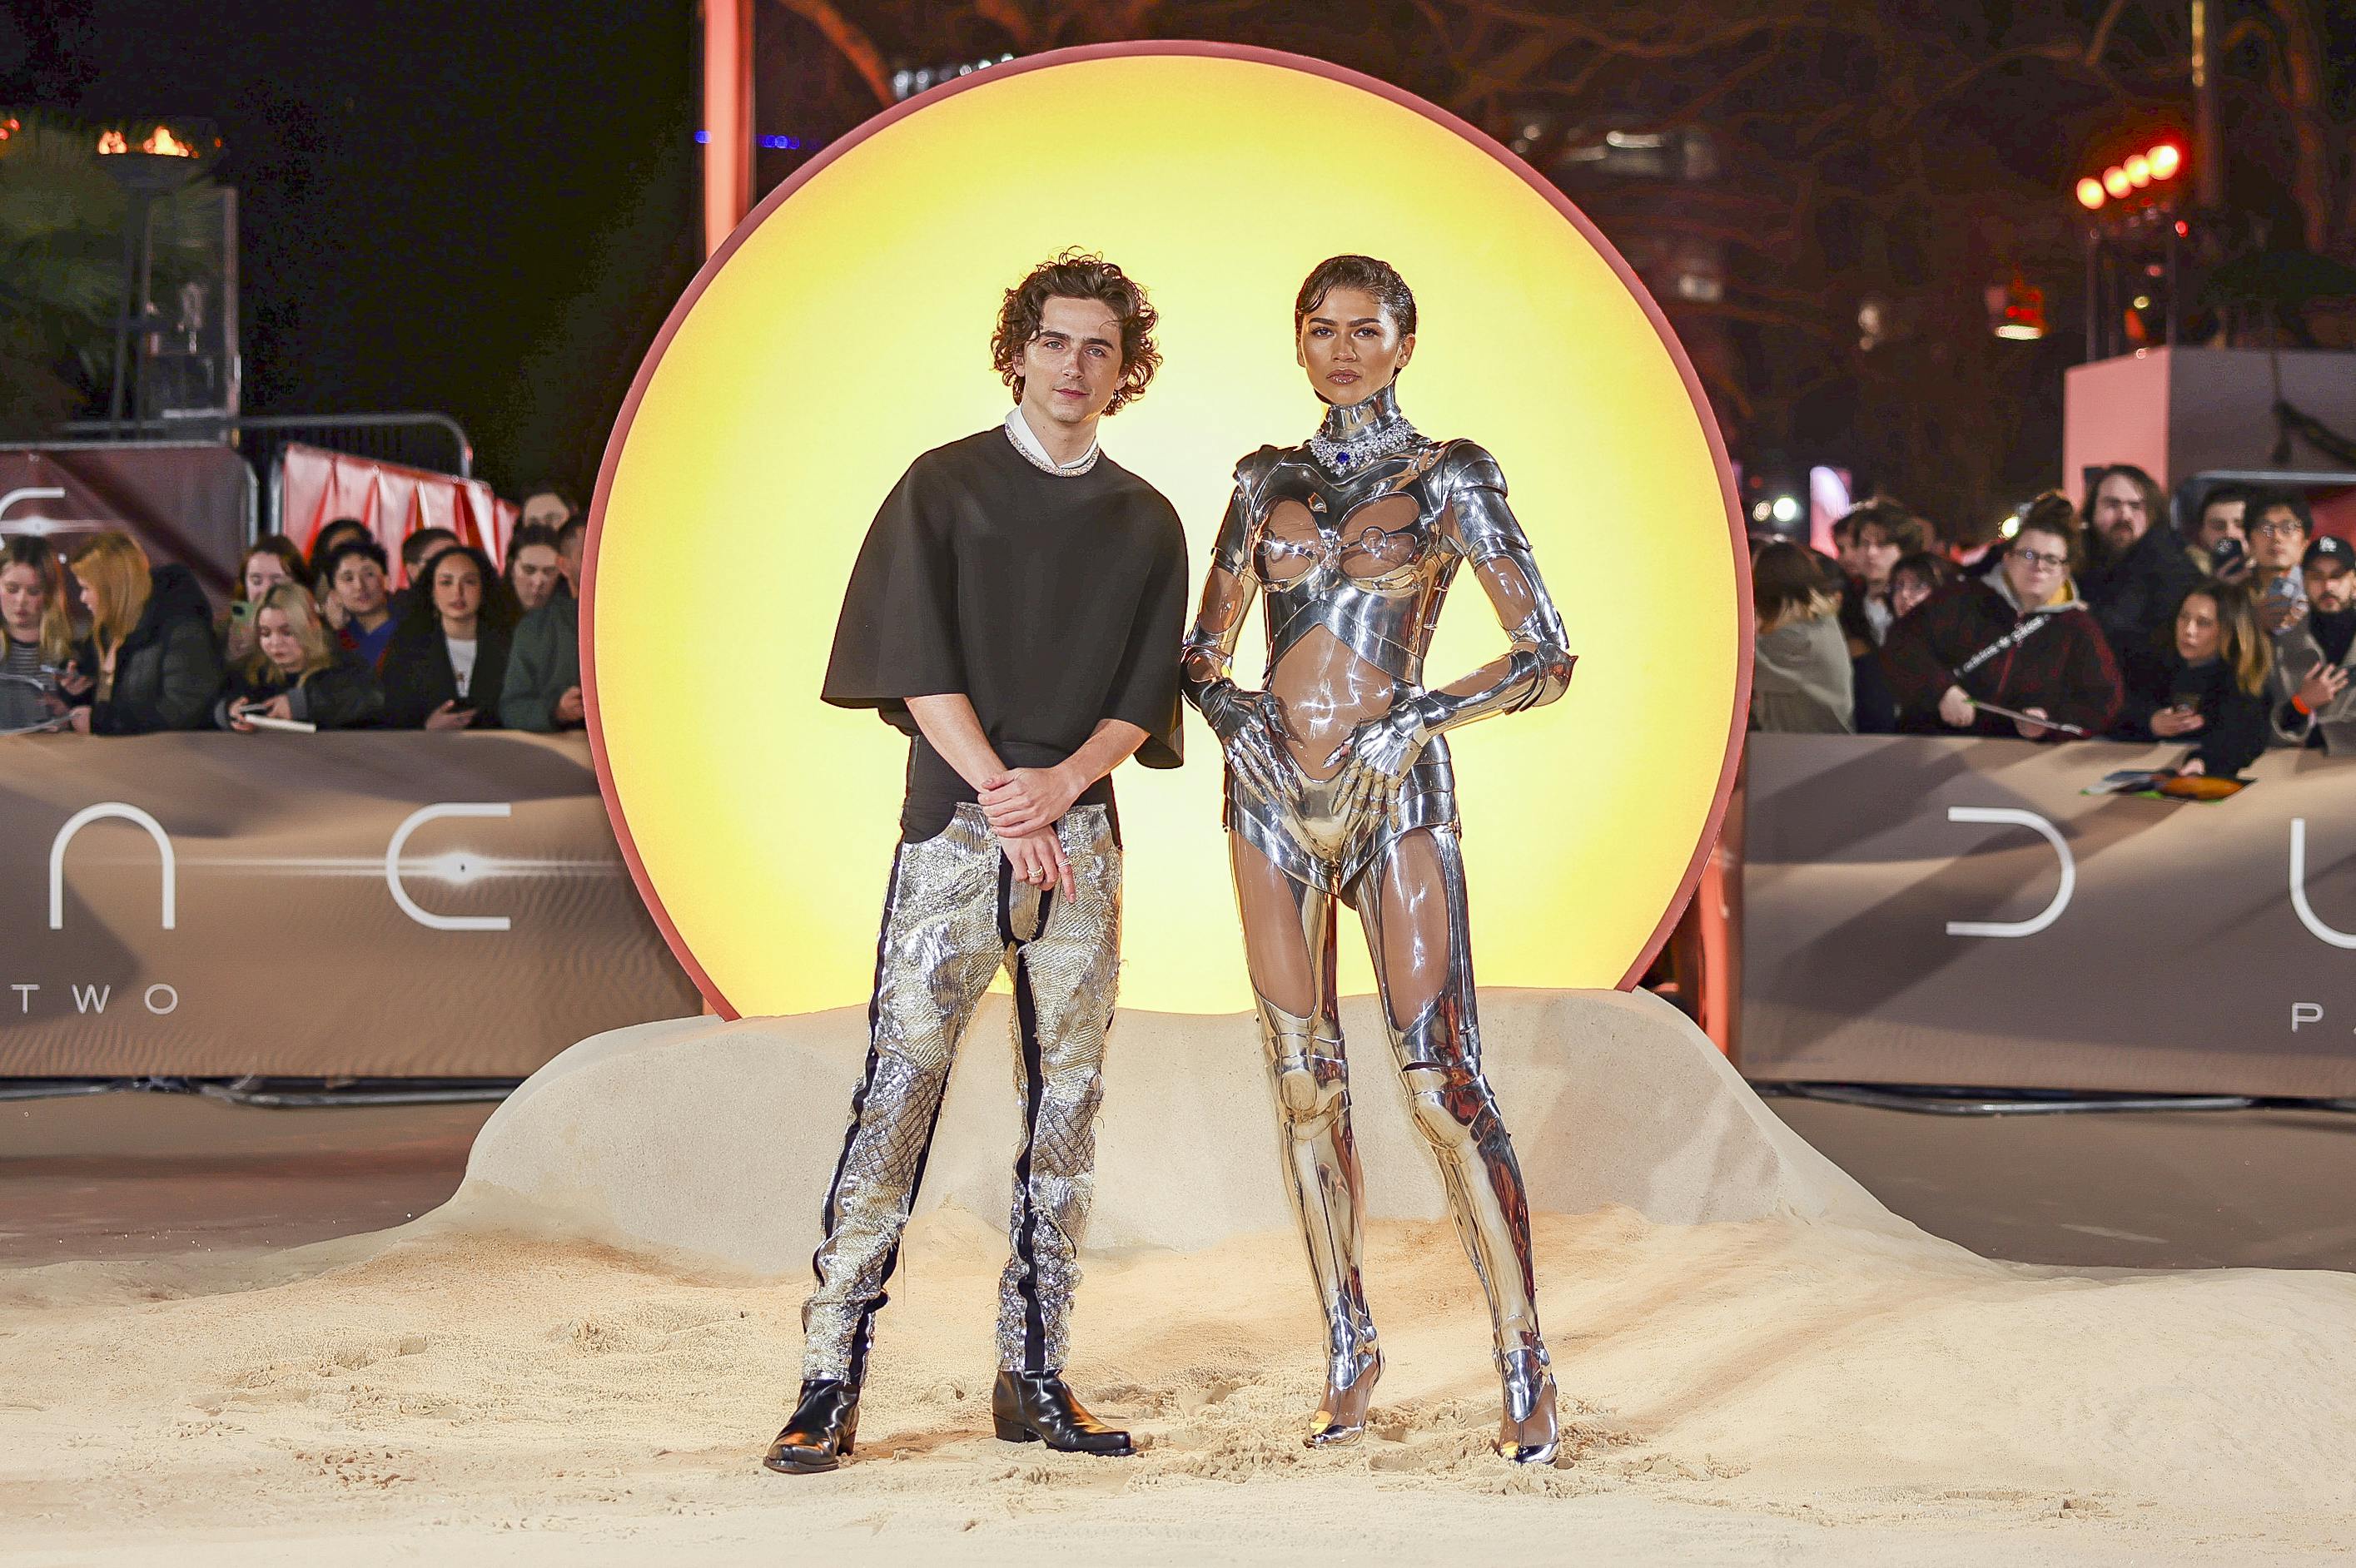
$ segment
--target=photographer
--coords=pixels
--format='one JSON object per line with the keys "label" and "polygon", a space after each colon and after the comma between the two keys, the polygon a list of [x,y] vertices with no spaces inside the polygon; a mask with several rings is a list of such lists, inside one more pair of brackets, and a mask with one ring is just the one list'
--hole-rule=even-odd
{"label": "photographer", "polygon": [[2334,755],[2356,754],[2356,549],[2336,537],[2323,536],[2307,546],[2300,563],[2304,597],[2297,602],[2296,613],[2274,637],[2276,666],[2271,694],[2275,743],[2319,749]]}
{"label": "photographer", "polygon": [[[2072,586],[2069,572],[2080,554],[2074,509],[2065,496],[2050,490],[2031,503],[1994,573],[1961,579],[1894,623],[1881,650],[1884,668],[1900,709],[1900,731],[2058,740],[2070,733],[2045,720],[2057,721],[2085,736],[2108,729],[2123,699],[2117,665],[2103,632]],[[1993,703],[2026,716],[2018,720],[1984,711],[1978,703]]]}
{"label": "photographer", "polygon": [[2164,742],[2189,740],[2196,750],[2175,769],[2180,773],[2232,778],[2262,753],[2267,745],[2267,692],[2274,662],[2273,646],[2259,626],[2254,600],[2243,585],[2207,580],[2189,591],[2178,609],[2170,645],[2130,699],[2127,716],[2117,732],[2122,739]]}
{"label": "photographer", "polygon": [[2214,486],[2204,494],[2185,552],[2201,578],[2239,582],[2246,581],[2253,568],[2245,528],[2251,492],[2238,485],[2225,484]]}
{"label": "photographer", "polygon": [[357,657],[338,648],[308,592],[296,582],[284,582],[268,588],[259,600],[253,617],[254,648],[230,670],[227,690],[212,709],[215,726],[240,733],[256,732],[250,713],[277,720],[308,722],[322,730],[365,726],[378,720],[383,702],[373,675]]}

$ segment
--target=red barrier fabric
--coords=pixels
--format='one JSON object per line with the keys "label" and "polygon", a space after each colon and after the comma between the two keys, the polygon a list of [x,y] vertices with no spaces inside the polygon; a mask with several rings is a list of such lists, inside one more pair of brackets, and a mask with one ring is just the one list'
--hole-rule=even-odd
{"label": "red barrier fabric", "polygon": [[503,565],[507,543],[515,525],[518,508],[497,498],[487,483],[291,443],[282,450],[280,478],[280,529],[308,555],[312,539],[327,523],[348,516],[368,525],[393,564],[398,586],[401,543],[408,535],[427,528],[448,528],[466,543],[483,549],[498,564]]}

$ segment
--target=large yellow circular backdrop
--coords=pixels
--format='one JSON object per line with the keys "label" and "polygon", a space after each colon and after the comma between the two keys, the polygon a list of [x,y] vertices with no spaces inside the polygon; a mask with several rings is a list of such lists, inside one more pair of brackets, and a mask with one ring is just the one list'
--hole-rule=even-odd
{"label": "large yellow circular backdrop", "polygon": [[[1001,293],[1035,263],[1071,244],[1102,251],[1146,284],[1162,314],[1162,369],[1143,399],[1099,427],[1106,452],[1162,490],[1184,517],[1197,581],[1240,453],[1307,437],[1322,411],[1294,361],[1290,304],[1303,274],[1331,253],[1368,252],[1394,262],[1418,293],[1421,336],[1401,404],[1425,432],[1478,439],[1496,454],[1580,660],[1560,702],[1453,734],[1481,982],[1537,987],[1618,986],[1655,943],[1716,821],[1747,681],[1747,591],[1721,449],[1681,355],[1626,267],[1526,165],[1456,120],[1378,83],[1296,56],[1167,43],[1068,52],[980,73],[880,117],[773,195],[697,279],[644,368],[605,462],[591,539],[588,653],[592,732],[609,805],[648,901],[713,1002],[731,1014],[787,1014],[863,1000],[894,833],[906,744],[871,713],[830,709],[817,699],[846,576],[876,507],[916,453],[1001,421],[1010,404],[987,353]],[[1222,1013],[1249,1005],[1220,827],[1218,750],[1190,712],[1185,768],[1116,775],[1129,861],[1121,1001],[1134,1008]],[[1435,685],[1474,668],[1504,646],[1496,619],[1471,577],[1459,581],[1426,666]],[[1361,943],[1344,932],[1344,989],[1372,989]],[[1251,683],[1264,646],[1255,615],[1237,669]]]}

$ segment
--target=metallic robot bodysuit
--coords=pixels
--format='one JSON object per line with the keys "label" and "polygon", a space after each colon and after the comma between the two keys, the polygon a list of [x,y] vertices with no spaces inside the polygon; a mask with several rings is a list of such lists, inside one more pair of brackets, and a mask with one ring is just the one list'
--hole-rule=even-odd
{"label": "metallic robot bodysuit", "polygon": [[[1250,968],[1279,1108],[1286,1173],[1328,1322],[1329,1406],[1312,1442],[1347,1440],[1358,1424],[1333,1416],[1336,1400],[1380,1365],[1360,1276],[1362,1181],[1349,1121],[1346,1069],[1334,996],[1335,900],[1357,910],[1373,955],[1390,1041],[1491,1308],[1506,1412],[1502,1453],[1526,1463],[1554,1456],[1553,1385],[1537,1317],[1526,1197],[1509,1138],[1481,1067],[1459,825],[1443,730],[1550,701],[1563,692],[1574,662],[1494,458],[1476,444],[1426,440],[1402,417],[1388,387],[1356,406],[1331,408],[1318,436],[1301,448],[1264,448],[1240,464],[1196,623],[1182,656],[1183,689],[1219,737],[1227,759],[1226,811]],[[1421,666],[1448,586],[1461,565],[1472,569],[1512,635],[1508,654],[1450,687],[1426,688]],[[1269,649],[1261,691],[1240,688],[1228,675],[1247,609],[1263,592]]]}

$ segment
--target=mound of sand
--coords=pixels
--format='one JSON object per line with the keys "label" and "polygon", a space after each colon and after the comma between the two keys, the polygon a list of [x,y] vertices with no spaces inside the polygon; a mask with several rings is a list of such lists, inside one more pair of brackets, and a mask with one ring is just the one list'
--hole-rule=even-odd
{"label": "mound of sand", "polygon": [[[463,1200],[403,1230],[224,1264],[72,1264],[0,1275],[0,1507],[12,1552],[71,1563],[862,1561],[1035,1563],[1042,1552],[1131,1562],[1454,1561],[1477,1549],[1495,1561],[1898,1563],[2257,1563],[2341,1554],[2356,1514],[2356,1278],[2319,1273],[2083,1274],[1983,1261],[1898,1222],[1791,1138],[1673,1016],[1639,1000],[1505,995],[1483,1000],[1501,1091],[1538,1193],[1607,1192],[1604,1207],[1538,1216],[1542,1298],[1572,1435],[1557,1470],[1507,1471],[1485,1449],[1496,1399],[1483,1313],[1452,1232],[1402,1180],[1379,1192],[1367,1281],[1390,1360],[1374,1432],[1356,1448],[1312,1455],[1296,1439],[1318,1390],[1317,1329],[1296,1240],[1256,1223],[1272,1180],[1269,1118],[1218,1098],[1258,1072],[1224,1063],[1226,1023],[1122,1019],[1106,1189],[1149,1187],[1153,1157],[1190,1158],[1118,1212],[1126,1242],[1092,1258],[1075,1327],[1074,1381],[1148,1445],[1129,1462],[1053,1456],[989,1437],[990,1328],[1002,1154],[982,1138],[912,1232],[867,1394],[859,1461],[830,1477],[773,1477],[754,1464],[796,1386],[801,1257],[782,1279],[713,1260],[808,1250],[806,1241],[753,1239],[802,1221],[816,1189],[800,1145],[837,1135],[858,1042],[830,1018],[793,1027],[672,1025],[667,1050],[593,1042],[487,1126]],[[1370,1166],[1420,1153],[1364,1061],[1359,1110]],[[768,1223],[669,1232],[657,1189],[684,1182],[689,1209],[715,1194]],[[757,1072],[762,1049],[787,1077],[830,1072],[786,1118]],[[1547,1087],[1543,1030],[1591,1078]],[[703,1107],[703,1120],[634,1137],[672,1104]],[[1153,1243],[1195,1211],[1200,1245]],[[1651,1174],[1617,1117],[1652,1130]],[[719,1060],[750,1063],[747,1079],[701,1077]]]}

